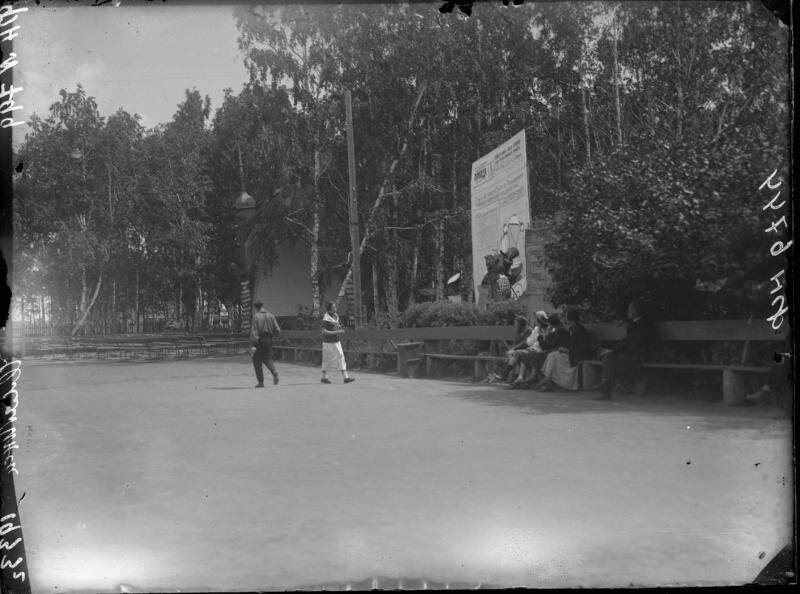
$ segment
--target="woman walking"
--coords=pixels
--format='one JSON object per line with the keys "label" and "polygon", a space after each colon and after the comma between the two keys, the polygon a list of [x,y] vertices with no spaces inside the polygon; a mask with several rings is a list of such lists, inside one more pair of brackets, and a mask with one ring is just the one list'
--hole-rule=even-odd
{"label": "woman walking", "polygon": [[323,336],[322,367],[322,374],[321,383],[330,384],[331,382],[326,376],[327,370],[336,370],[341,371],[343,377],[344,383],[349,383],[356,380],[348,376],[345,359],[339,336],[344,333],[344,329],[341,324],[338,317],[336,304],[330,301],[326,303],[326,312],[323,316],[321,329]]}

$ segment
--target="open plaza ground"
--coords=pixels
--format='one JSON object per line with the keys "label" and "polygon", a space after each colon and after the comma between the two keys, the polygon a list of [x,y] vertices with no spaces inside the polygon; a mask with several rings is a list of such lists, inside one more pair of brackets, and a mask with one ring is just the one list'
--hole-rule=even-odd
{"label": "open plaza ground", "polygon": [[748,583],[790,539],[792,529],[793,483],[791,422],[763,408],[728,408],[719,403],[662,395],[594,402],[594,393],[537,393],[463,381],[403,379],[391,374],[355,373],[356,383],[321,385],[316,367],[278,363],[281,384],[256,390],[250,359],[244,355],[200,360],[145,362],[23,362],[17,428],[17,491],[33,592],[240,590],[300,588],[549,587]]}

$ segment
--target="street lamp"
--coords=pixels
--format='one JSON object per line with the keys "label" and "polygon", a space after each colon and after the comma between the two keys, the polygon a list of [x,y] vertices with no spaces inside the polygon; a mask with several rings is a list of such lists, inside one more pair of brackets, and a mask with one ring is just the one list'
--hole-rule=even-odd
{"label": "street lamp", "polygon": [[250,251],[247,247],[247,238],[249,224],[255,215],[256,205],[255,199],[244,190],[244,180],[243,167],[240,148],[237,142],[237,147],[239,162],[240,184],[240,192],[234,203],[234,209],[236,213],[237,227],[237,234],[240,247],[240,278],[241,326],[241,332],[249,332],[251,316],[251,294],[250,285],[252,273],[252,260]]}

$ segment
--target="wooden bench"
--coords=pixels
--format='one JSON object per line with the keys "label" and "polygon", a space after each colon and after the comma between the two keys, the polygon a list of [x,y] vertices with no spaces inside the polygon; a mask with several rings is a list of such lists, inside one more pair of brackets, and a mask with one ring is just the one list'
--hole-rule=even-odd
{"label": "wooden bench", "polygon": [[[446,327],[351,330],[342,335],[341,339],[345,353],[354,356],[366,355],[371,366],[381,358],[396,359],[398,373],[402,376],[416,375],[416,371],[424,368],[432,373],[436,371],[436,361],[450,360],[470,363],[475,379],[484,379],[487,362],[504,360],[500,354],[514,338],[514,329],[510,326],[490,326],[486,327]],[[444,343],[474,341],[488,344],[489,354],[466,355],[459,353],[438,353]],[[280,341],[320,342],[321,335],[319,331],[286,330],[281,333]],[[398,348],[406,347],[410,341],[421,346],[417,355],[399,357]],[[314,348],[292,344],[280,344],[272,347],[289,350],[308,351]],[[365,343],[371,346],[361,347],[356,343]],[[383,348],[375,348],[376,343]]]}
{"label": "wooden bench", "polygon": [[398,354],[397,352],[372,349],[343,348],[343,352],[348,360],[348,367],[353,367],[363,359],[366,358],[366,368],[376,368],[380,367],[380,362],[385,359],[397,359]]}
{"label": "wooden bench", "polygon": [[460,355],[450,354],[422,353],[422,359],[425,364],[426,376],[433,377],[436,373],[436,363],[439,361],[456,361],[472,363],[472,377],[473,381],[480,381],[488,376],[488,363],[501,363],[505,361],[506,357],[483,355]]}
{"label": "wooden bench", "polygon": [[[764,374],[770,371],[769,366],[747,364],[749,350],[751,342],[781,342],[785,340],[785,332],[775,332],[765,320],[719,320],[715,321],[675,321],[656,323],[654,342],[734,342],[743,344],[739,361],[726,364],[714,363],[662,363],[654,361],[646,361],[642,366],[642,370],[684,370],[694,372],[722,372],[722,393],[724,403],[730,405],[741,404],[744,400],[746,389],[746,374]],[[603,342],[616,342],[625,338],[625,327],[617,324],[587,324],[586,326],[596,338]],[[580,363],[580,373],[584,389],[594,389],[599,385],[602,362],[598,360],[588,360]],[[636,387],[637,393],[641,394],[645,389],[646,381],[639,381]]]}
{"label": "wooden bench", "polygon": [[[398,373],[404,377],[416,375],[415,371],[424,370],[429,378],[438,372],[438,366],[447,362],[469,364],[473,381],[486,378],[488,365],[502,363],[507,349],[514,341],[514,328],[508,325],[479,327],[443,327],[353,330],[342,335],[343,348],[354,355],[366,353],[383,356],[390,353],[389,349],[361,348],[347,346],[360,341],[372,345],[376,343],[390,345],[397,360]],[[720,320],[716,321],[664,322],[656,324],[656,342],[737,342],[743,345],[737,362],[723,363],[664,363],[657,361],[647,361],[642,368],[646,370],[678,370],[722,373],[723,397],[726,403],[740,402],[743,398],[748,374],[763,374],[769,371],[766,360],[764,365],[748,362],[749,347],[752,342],[780,342],[785,340],[785,332],[775,333],[765,320]],[[617,342],[625,337],[626,326],[621,323],[586,324],[587,329],[602,343]],[[281,341],[300,341],[303,345],[320,343],[320,333],[316,330],[288,330],[281,333]],[[588,389],[595,388],[599,382],[599,359],[580,363],[583,385]],[[415,341],[422,346],[415,355],[398,356],[398,347],[404,346],[401,341]],[[296,352],[320,351],[319,347],[282,344],[275,347]],[[464,352],[464,341],[483,343],[480,353],[470,354]]]}

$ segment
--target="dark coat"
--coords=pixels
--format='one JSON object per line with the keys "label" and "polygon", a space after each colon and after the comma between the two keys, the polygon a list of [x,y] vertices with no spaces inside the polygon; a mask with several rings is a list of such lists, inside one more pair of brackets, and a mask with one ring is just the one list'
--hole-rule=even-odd
{"label": "dark coat", "polygon": [[590,359],[594,356],[596,349],[596,340],[588,330],[582,324],[574,324],[570,331],[570,339],[569,354],[570,364],[573,368],[581,361]]}
{"label": "dark coat", "polygon": [[640,360],[647,357],[652,346],[654,335],[653,327],[649,320],[641,316],[638,320],[630,322],[627,326],[626,337],[614,350],[623,353],[630,358]]}
{"label": "dark coat", "polygon": [[540,337],[540,343],[544,351],[552,351],[562,347],[569,348],[570,342],[570,335],[566,328],[562,325],[542,339]]}

